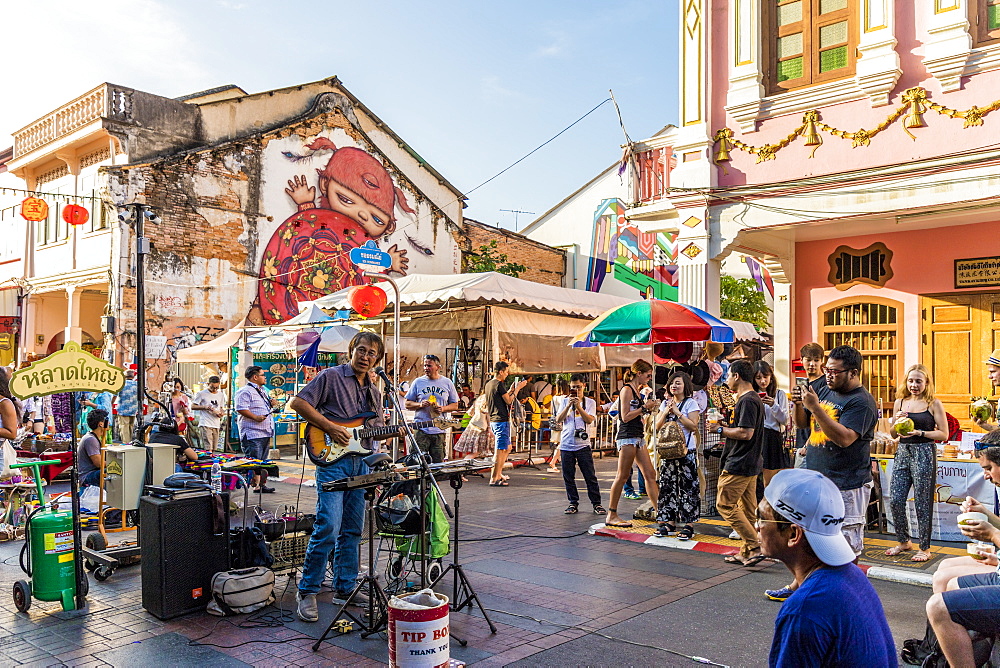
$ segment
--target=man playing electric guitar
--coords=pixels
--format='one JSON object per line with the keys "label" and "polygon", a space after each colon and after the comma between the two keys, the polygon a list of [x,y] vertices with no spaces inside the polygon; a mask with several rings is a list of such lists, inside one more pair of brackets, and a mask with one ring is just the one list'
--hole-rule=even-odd
{"label": "man playing electric guitar", "polygon": [[[334,603],[343,603],[354,588],[359,570],[359,546],[363,528],[365,505],[363,490],[337,491],[323,491],[323,483],[370,472],[362,457],[368,452],[348,451],[325,466],[317,465],[316,472],[317,505],[315,525],[308,545],[297,595],[297,614],[302,621],[313,622],[319,620],[316,597],[322,583],[330,553],[334,553]],[[343,421],[363,413],[372,412],[376,414],[368,423],[369,428],[384,426],[379,393],[369,374],[384,356],[383,340],[372,332],[359,332],[351,341],[349,346],[350,362],[323,370],[297,394],[289,405],[314,428],[326,432],[337,445],[346,446],[351,442],[352,432],[327,417]],[[400,430],[375,438],[388,438],[403,434]],[[365,439],[360,445],[371,450],[371,439]],[[362,601],[356,596],[353,603],[361,605]]]}

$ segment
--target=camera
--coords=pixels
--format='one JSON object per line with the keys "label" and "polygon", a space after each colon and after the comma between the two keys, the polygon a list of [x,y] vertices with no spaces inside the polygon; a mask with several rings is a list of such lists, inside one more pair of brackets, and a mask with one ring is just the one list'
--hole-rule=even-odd
{"label": "camera", "polygon": [[586,429],[575,429],[575,438],[581,441],[585,441],[589,440],[589,436]]}

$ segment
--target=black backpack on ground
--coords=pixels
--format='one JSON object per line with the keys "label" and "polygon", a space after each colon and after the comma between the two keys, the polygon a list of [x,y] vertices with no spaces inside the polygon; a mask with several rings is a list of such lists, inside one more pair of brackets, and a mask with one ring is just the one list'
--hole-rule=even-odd
{"label": "black backpack on ground", "polygon": [[[900,655],[903,663],[924,668],[949,668],[949,664],[944,656],[932,627],[927,623],[924,638],[904,640]],[[993,650],[995,637],[991,635],[985,635],[972,631],[971,635],[976,666],[993,666],[990,660]]]}

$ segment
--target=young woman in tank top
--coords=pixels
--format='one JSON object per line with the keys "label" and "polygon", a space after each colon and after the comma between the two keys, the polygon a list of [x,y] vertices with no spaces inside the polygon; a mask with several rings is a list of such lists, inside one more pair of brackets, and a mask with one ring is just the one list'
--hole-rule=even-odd
{"label": "young woman in tank top", "polygon": [[605,523],[610,527],[632,527],[631,522],[621,520],[616,509],[625,483],[631,474],[633,462],[638,465],[646,481],[649,498],[653,508],[657,508],[657,491],[655,471],[644,438],[644,419],[657,405],[655,398],[645,398],[639,388],[649,383],[653,374],[651,363],[638,359],[631,367],[629,380],[622,388],[619,395],[620,412],[616,445],[619,451],[617,473],[610,492],[610,503]]}
{"label": "young woman in tank top", "polygon": [[[919,550],[910,559],[915,562],[927,562],[930,558],[931,525],[936,479],[936,441],[945,440],[948,434],[947,420],[941,401],[934,398],[934,385],[928,370],[924,365],[916,364],[907,369],[903,385],[899,389],[893,410],[892,433],[901,436],[894,462],[889,492],[890,506],[898,544],[886,550],[885,555],[893,556],[912,549],[906,510],[906,502],[912,485],[919,535]],[[913,422],[913,430],[904,435],[899,432],[899,424],[907,418]]]}
{"label": "young woman in tank top", "polygon": [[0,470],[4,465],[3,445],[6,440],[13,440],[17,438],[18,426],[20,409],[9,389],[9,383],[11,372],[9,368],[0,366]]}

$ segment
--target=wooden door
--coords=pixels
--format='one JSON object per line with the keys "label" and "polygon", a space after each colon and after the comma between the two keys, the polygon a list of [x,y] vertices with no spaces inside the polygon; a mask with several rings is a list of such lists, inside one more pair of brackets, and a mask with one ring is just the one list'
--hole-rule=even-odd
{"label": "wooden door", "polygon": [[1000,346],[1000,294],[975,294],[942,295],[922,298],[922,348],[924,364],[930,369],[936,388],[936,395],[942,402],[946,411],[956,417],[966,430],[974,427],[969,417],[968,406],[972,396],[993,396],[993,389],[987,378],[984,362],[993,350]]}

